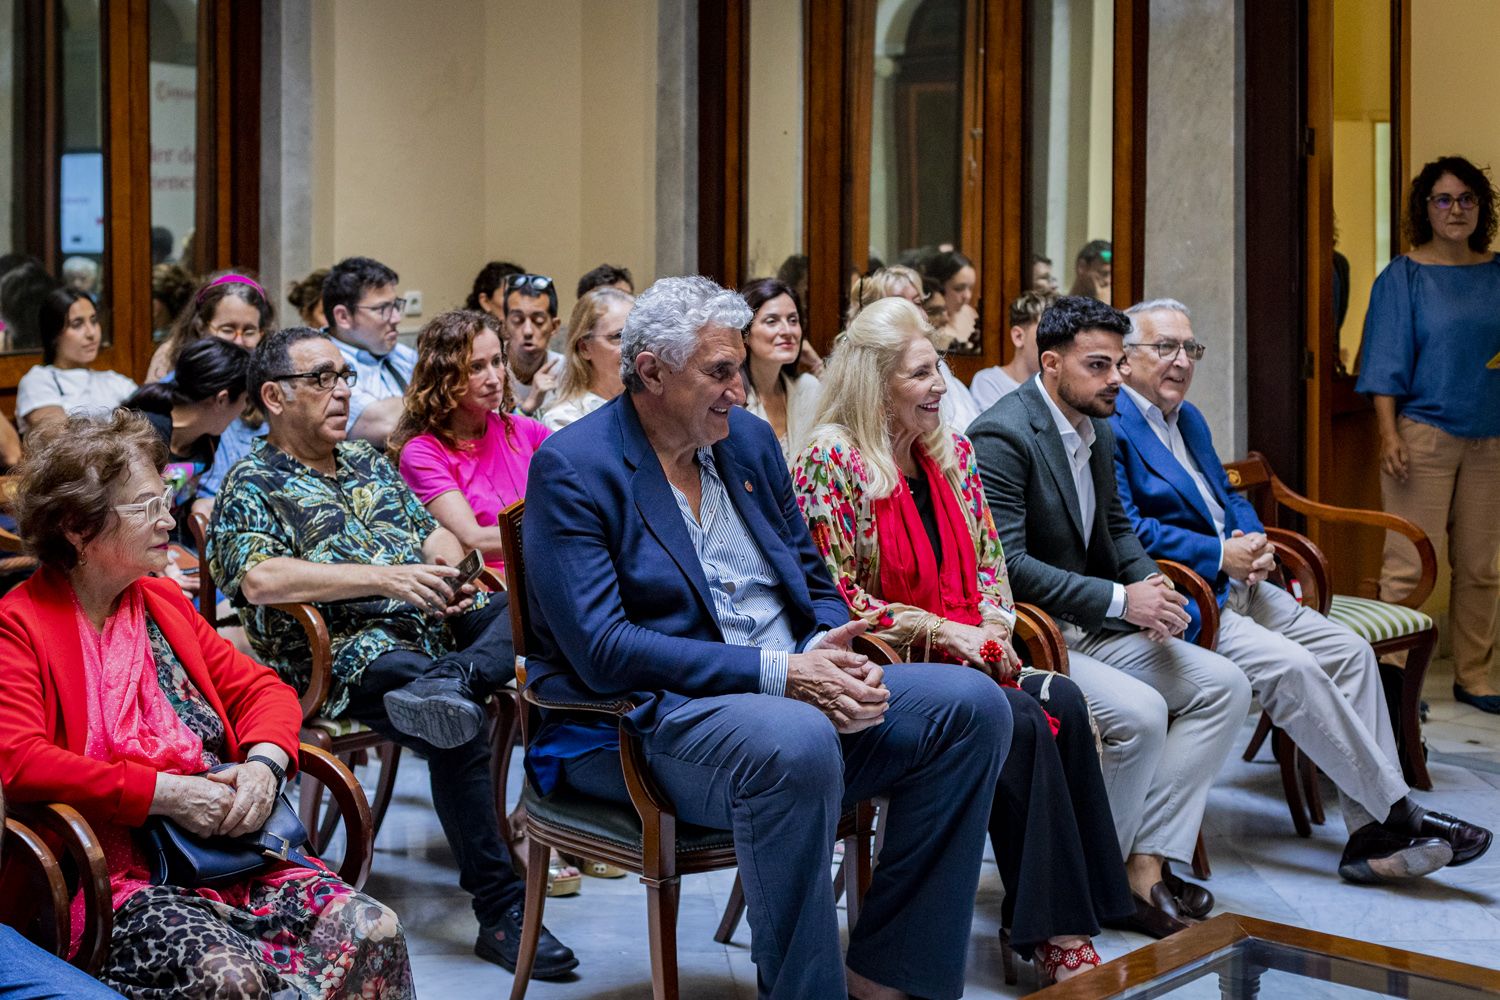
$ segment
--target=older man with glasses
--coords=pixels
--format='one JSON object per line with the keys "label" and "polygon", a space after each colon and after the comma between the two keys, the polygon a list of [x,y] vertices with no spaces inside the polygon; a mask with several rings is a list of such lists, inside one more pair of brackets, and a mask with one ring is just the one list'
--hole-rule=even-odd
{"label": "older man with glasses", "polygon": [[405,312],[406,301],[397,295],[398,273],[378,261],[364,257],[350,257],[336,263],[324,281],[322,297],[329,332],[358,379],[349,398],[347,423],[349,435],[383,448],[403,409],[403,398],[417,359],[414,349],[398,342],[398,325]]}
{"label": "older man with glasses", "polygon": [[1223,608],[1216,650],[1244,671],[1265,711],[1336,784],[1349,837],[1337,870],[1354,882],[1381,882],[1416,877],[1477,859],[1490,846],[1491,832],[1450,816],[1426,811],[1413,801],[1404,781],[1374,652],[1365,640],[1298,601],[1267,578],[1274,568],[1274,554],[1251,504],[1231,489],[1202,414],[1185,399],[1205,346],[1195,339],[1187,306],[1162,298],[1129,308],[1132,329],[1125,346],[1130,364],[1112,421],[1120,498],[1141,542],[1152,557],[1185,562],[1213,585]]}
{"label": "older man with glasses", "polygon": [[[428,759],[434,806],[481,925],[475,954],[514,971],[524,893],[497,825],[483,700],[515,674],[506,594],[482,595],[456,580],[464,552],[458,539],[434,520],[383,455],[367,442],[344,440],[352,388],[363,379],[325,332],[303,327],[275,331],[258,346],[247,377],[248,389],[267,415],[270,431],[226,477],[209,531],[208,558],[215,581],[240,612],[256,656],[300,691],[308,686],[310,653],[302,628],[276,604],[313,603],[327,624],[333,654],[333,682],[322,713],[358,720]],[[562,976],[578,965],[572,952],[544,931],[538,953],[537,978]]]}

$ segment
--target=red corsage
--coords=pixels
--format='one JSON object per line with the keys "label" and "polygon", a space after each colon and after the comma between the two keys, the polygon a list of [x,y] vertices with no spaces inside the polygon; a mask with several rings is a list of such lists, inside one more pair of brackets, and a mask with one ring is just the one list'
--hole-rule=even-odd
{"label": "red corsage", "polygon": [[998,663],[1004,659],[1004,648],[1000,643],[990,638],[983,643],[980,650],[981,656],[986,662]]}

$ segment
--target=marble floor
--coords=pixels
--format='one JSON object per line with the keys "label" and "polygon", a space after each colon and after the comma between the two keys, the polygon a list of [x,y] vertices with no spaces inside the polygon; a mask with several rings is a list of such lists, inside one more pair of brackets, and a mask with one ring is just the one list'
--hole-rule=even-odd
{"label": "marble floor", "polygon": [[[1280,788],[1279,773],[1266,748],[1252,764],[1230,757],[1211,795],[1205,827],[1213,868],[1210,884],[1221,909],[1492,967],[1500,965],[1500,848],[1467,867],[1446,871],[1401,890],[1346,885],[1334,871],[1346,836],[1331,786],[1323,785],[1329,820],[1306,840],[1295,837]],[[450,1000],[509,996],[511,975],[471,954],[476,927],[467,897],[457,889],[454,862],[431,811],[425,763],[407,754],[401,766],[397,795],[378,840],[367,891],[396,908],[406,928],[420,996]],[[616,1000],[651,996],[644,893],[634,876],[610,882],[586,878],[580,895],[547,901],[547,924],[582,960],[577,977],[566,983],[533,983],[527,996],[541,1000]],[[1431,712],[1426,729],[1435,791],[1418,794],[1422,802],[1493,828],[1500,827],[1500,719],[1452,702],[1446,663],[1434,664],[1427,686]],[[691,877],[683,881],[679,949],[684,998],[754,998],[756,982],[744,923],[727,947],[711,940],[734,876],[729,872]],[[1022,968],[1020,987],[1005,987],[996,940],[1002,890],[992,859],[986,858],[971,932],[967,998],[1017,997],[1029,993],[1030,971]],[[1095,944],[1107,961],[1141,945],[1146,938],[1107,931]],[[1253,732],[1253,719],[1247,718],[1241,748]]]}

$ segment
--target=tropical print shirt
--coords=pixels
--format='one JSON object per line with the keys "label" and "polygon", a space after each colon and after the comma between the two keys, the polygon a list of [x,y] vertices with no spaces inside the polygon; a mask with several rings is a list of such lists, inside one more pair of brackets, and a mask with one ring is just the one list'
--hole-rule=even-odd
{"label": "tropical print shirt", "polygon": [[[335,450],[336,472],[331,477],[311,469],[258,437],[247,457],[232,468],[217,497],[208,539],[209,566],[217,585],[238,609],[256,656],[301,692],[310,680],[310,651],[304,631],[291,616],[271,608],[247,604],[241,589],[246,574],[262,561],[280,556],[324,564],[397,565],[423,562],[422,543],[439,526],[398,475],[394,466],[370,444],[359,440],[340,443]],[[316,605],[329,629],[333,658],[333,684],[322,713],[335,719],[347,709],[350,689],[358,686],[366,666],[382,654],[401,648],[437,657],[453,648],[445,623],[402,601],[374,595]],[[478,594],[474,606],[483,606],[485,595]]]}
{"label": "tropical print shirt", "polygon": [[[812,538],[839,590],[854,613],[871,624],[869,633],[890,642],[910,657],[925,658],[926,627],[932,616],[917,606],[883,600],[880,595],[880,552],[874,501],[868,490],[869,477],[860,454],[835,425],[822,425],[792,463],[791,472],[799,507],[810,528]],[[1013,629],[1016,615],[1003,552],[978,472],[972,444],[963,434],[952,432],[959,477],[948,484],[957,494],[975,546],[981,619]]]}

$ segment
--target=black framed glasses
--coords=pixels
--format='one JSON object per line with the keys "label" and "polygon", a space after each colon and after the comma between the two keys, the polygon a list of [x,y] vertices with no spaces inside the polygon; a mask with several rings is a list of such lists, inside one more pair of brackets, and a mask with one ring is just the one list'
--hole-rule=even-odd
{"label": "black framed glasses", "polygon": [[547,276],[535,274],[510,275],[506,280],[506,292],[518,291],[531,296],[540,296],[546,294],[553,289],[553,280]]}
{"label": "black framed glasses", "polygon": [[334,388],[336,382],[341,380],[346,387],[353,387],[358,382],[358,372],[348,368],[342,370],[326,369],[310,372],[292,373],[275,377],[273,381],[299,380],[297,379],[313,381],[319,391],[327,392]]}
{"label": "black framed glasses", "polygon": [[393,315],[397,317],[404,315],[407,300],[403,298],[397,298],[388,302],[371,305],[357,305],[355,309],[363,309],[387,319]]}
{"label": "black framed glasses", "polygon": [[1456,204],[1464,212],[1472,211],[1478,206],[1479,198],[1472,192],[1465,192],[1456,196],[1445,193],[1429,196],[1428,202],[1440,211],[1447,212]]}
{"label": "black framed glasses", "polygon": [[1153,348],[1161,360],[1172,360],[1177,356],[1179,351],[1185,352],[1188,358],[1194,361],[1201,360],[1206,350],[1206,345],[1195,340],[1181,341],[1166,340],[1150,343],[1134,343],[1125,346],[1136,348]]}

